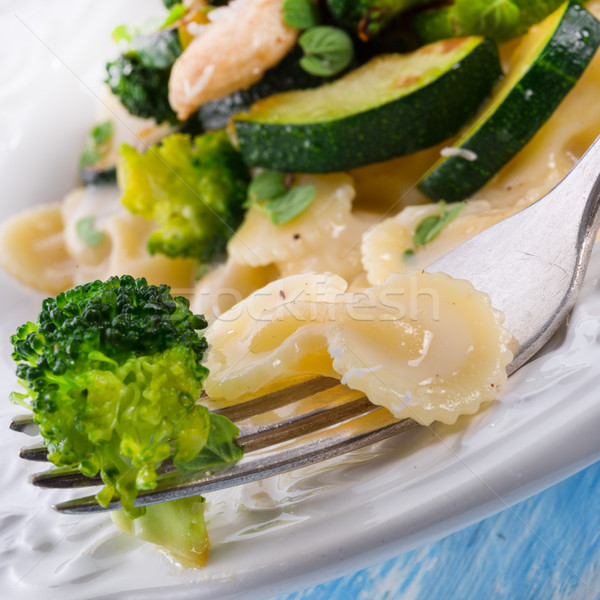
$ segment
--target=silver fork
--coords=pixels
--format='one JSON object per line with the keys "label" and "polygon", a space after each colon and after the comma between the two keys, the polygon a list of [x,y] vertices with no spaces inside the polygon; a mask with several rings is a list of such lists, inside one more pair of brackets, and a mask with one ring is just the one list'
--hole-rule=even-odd
{"label": "silver fork", "polygon": [[[565,319],[576,300],[600,223],[598,208],[600,204],[600,139],[599,137],[562,182],[536,203],[479,234],[428,267],[429,272],[444,272],[454,277],[470,280],[476,288],[489,294],[495,307],[504,313],[507,327],[520,345],[508,369],[509,375],[520,367],[542,347]],[[155,490],[139,492],[135,503],[140,506],[208,492],[264,478],[330,458],[371,444],[415,427],[417,423],[410,419],[396,421],[386,409],[372,405],[362,393],[351,390],[335,379],[317,377],[238,405],[214,411],[228,417],[240,427],[239,443],[245,448],[245,457],[228,471],[215,474],[175,472],[170,464],[164,465]],[[66,488],[100,485],[100,478],[87,478],[74,469],[58,468],[33,476],[32,483],[41,487]],[[117,498],[106,509],[98,505],[93,495],[55,505],[56,511],[68,513],[87,513],[121,508]],[[29,415],[15,418],[11,425],[13,430],[35,435],[37,430]],[[47,460],[43,444],[21,449],[20,457],[31,460]]]}

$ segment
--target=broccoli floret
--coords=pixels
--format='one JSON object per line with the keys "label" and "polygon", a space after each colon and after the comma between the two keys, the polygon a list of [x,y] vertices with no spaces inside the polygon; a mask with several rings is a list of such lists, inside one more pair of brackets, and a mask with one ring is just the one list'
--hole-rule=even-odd
{"label": "broccoli floret", "polygon": [[241,451],[236,442],[237,428],[223,417],[210,415],[207,408],[196,403],[208,371],[199,363],[208,344],[196,331],[207,326],[204,317],[191,313],[188,300],[181,297],[171,298],[169,286],[149,286],[145,280],[124,276],[82,285],[44,301],[37,322],[23,324],[11,339],[19,379],[26,393],[12,395],[13,401],[30,407],[48,448],[48,459],[56,465],[76,467],[88,477],[100,473],[105,486],[97,495],[98,502],[106,507],[117,492],[125,512],[132,518],[142,515],[145,509],[133,507],[138,490],[152,489],[156,484],[156,468],[171,455],[177,468],[218,468],[240,459]]}
{"label": "broccoli floret", "polygon": [[162,0],[166,8],[170,9],[175,5],[180,3],[182,1],[180,0]]}
{"label": "broccoli floret", "polygon": [[159,227],[149,238],[148,249],[151,254],[160,253],[170,257],[192,257],[204,264],[224,252],[227,242],[242,221],[249,175],[240,155],[233,147],[224,131],[216,131],[192,138],[188,135],[174,134],[163,139],[161,144],[153,147],[143,154],[126,145],[120,148],[121,158],[118,165],[118,179],[123,192],[122,203],[133,213],[157,222]]}
{"label": "broccoli floret", "polygon": [[159,123],[164,122],[177,123],[177,118],[168,101],[168,83],[172,65],[182,50],[177,31],[167,29],[148,35],[141,35],[134,38],[129,49],[114,61],[107,63],[107,83],[111,90],[120,100],[130,114],[145,118],[153,118]]}
{"label": "broccoli floret", "polygon": [[165,122],[175,123],[177,119],[168,99],[168,85],[170,69],[152,69],[144,66],[137,56],[120,55],[115,61],[107,63],[108,77],[106,81],[112,91],[119,99],[130,114],[145,118],[154,118],[158,123]]}

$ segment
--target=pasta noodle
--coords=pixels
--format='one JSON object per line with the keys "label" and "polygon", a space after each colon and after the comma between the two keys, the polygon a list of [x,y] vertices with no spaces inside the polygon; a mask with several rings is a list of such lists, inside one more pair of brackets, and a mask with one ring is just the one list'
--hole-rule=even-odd
{"label": "pasta noodle", "polygon": [[32,288],[55,294],[73,285],[76,263],[67,250],[63,234],[63,224],[60,204],[51,204],[34,208],[14,216],[3,224],[0,230],[0,261],[7,272],[11,275]]}
{"label": "pasta noodle", "polygon": [[[434,239],[419,248],[414,248],[413,238],[417,227],[427,217],[439,215],[440,207],[436,204],[431,204],[406,207],[397,215],[380,222],[365,234],[362,239],[362,261],[370,284],[381,284],[391,273],[403,273],[416,270],[421,270],[459,245],[464,241],[519,210],[523,207],[522,203],[506,208],[492,208],[490,202],[483,200],[473,200],[468,202],[458,215],[444,227]],[[404,254],[410,249],[411,255]]]}
{"label": "pasta noodle", "polygon": [[362,270],[360,259],[360,237],[378,217],[371,213],[352,213],[352,204],[355,194],[352,177],[342,174],[317,176],[305,175],[298,177],[298,185],[314,185],[316,189],[316,198],[306,211],[285,225],[277,226],[272,224],[266,214],[254,206],[250,208],[244,222],[230,242],[228,248],[228,255],[238,263],[256,267],[274,264],[282,276],[300,272],[335,272],[347,280],[358,276]]}
{"label": "pasta noodle", "polygon": [[[109,276],[127,274],[137,277],[145,277],[152,284],[169,283],[176,293],[192,294],[194,281],[194,264],[192,260],[170,259],[160,255],[149,256],[146,247],[147,240],[154,227],[153,223],[131,214],[123,208],[119,201],[120,193],[116,186],[106,186],[79,188],[68,194],[62,204],[39,207],[16,215],[6,222],[0,230],[0,255],[3,266],[9,273],[31,287],[55,294],[75,285],[96,279],[105,279]],[[104,236],[103,242],[93,247],[82,240],[77,230],[78,221],[91,217],[96,230]]]}
{"label": "pasta noodle", "polygon": [[474,290],[470,283],[453,279],[443,274],[416,273],[409,275],[392,275],[383,284],[358,293],[348,293],[346,281],[335,275],[294,275],[272,283],[226,312],[207,330],[206,337],[212,349],[205,364],[210,369],[205,389],[213,400],[232,400],[257,391],[270,383],[302,375],[322,375],[338,377],[351,388],[363,391],[372,402],[386,407],[398,418],[410,417],[426,425],[435,420],[453,424],[459,415],[474,413],[482,402],[496,398],[497,389],[506,379],[506,366],[512,358],[510,334],[502,328],[500,315],[492,310],[488,296]]}

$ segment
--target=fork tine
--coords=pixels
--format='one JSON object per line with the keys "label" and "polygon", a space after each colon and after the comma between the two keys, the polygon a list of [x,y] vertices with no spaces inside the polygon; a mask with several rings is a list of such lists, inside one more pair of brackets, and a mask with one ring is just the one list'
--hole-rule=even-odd
{"label": "fork tine", "polygon": [[19,454],[20,458],[27,460],[33,461],[46,462],[48,461],[48,451],[46,446],[41,443],[21,448]]}
{"label": "fork tine", "polygon": [[21,415],[16,416],[10,423],[9,428],[14,431],[23,433],[27,435],[32,436],[38,435],[39,431],[38,426],[34,423],[32,414],[30,412],[29,414]]}
{"label": "fork tine", "polygon": [[[252,419],[247,419],[240,424],[240,434],[237,442],[244,447],[245,453],[251,453],[276,444],[289,441],[300,436],[346,421],[351,418],[378,410],[362,393],[348,388],[338,383],[337,385],[303,400],[291,404],[285,407],[290,416],[283,416],[274,411],[257,415]],[[75,469],[57,469],[44,472],[32,478],[31,483],[38,486],[49,488],[59,488],[70,487],[68,482],[77,482],[77,487],[98,485],[98,480],[87,478]],[[173,470],[172,464],[166,463],[160,472]]]}
{"label": "fork tine", "polygon": [[229,407],[216,409],[212,412],[222,415],[235,422],[246,419],[258,414],[274,410],[285,405],[305,400],[314,395],[340,385],[339,380],[334,378],[319,376],[295,384],[290,386]]}
{"label": "fork tine", "polygon": [[83,476],[79,471],[74,470],[69,467],[60,467],[30,476],[30,483],[38,487],[51,488],[74,488],[103,485],[100,476],[90,477]]}
{"label": "fork tine", "polygon": [[[339,385],[339,380],[329,377],[319,376],[295,384],[277,391],[228,407],[213,410],[213,412],[223,415],[233,421],[245,419],[259,413],[269,411],[289,403],[297,401],[309,396]],[[33,417],[31,413],[15,416],[9,425],[11,430],[32,436],[39,435],[39,427],[33,422]],[[201,399],[210,401],[209,397],[205,395]]]}
{"label": "fork tine", "polygon": [[[310,397],[333,388],[340,388],[339,380],[327,377],[316,377],[280,390],[228,407],[211,411],[224,416],[235,422],[247,419],[262,413],[271,412],[287,404],[298,404]],[[31,436],[37,435],[39,430],[31,415],[19,415],[13,419],[9,426],[11,430],[24,433]],[[47,448],[42,443],[22,448],[19,455],[25,460],[38,461],[47,461]],[[204,399],[209,399],[205,395]]]}
{"label": "fork tine", "polygon": [[[160,479],[156,489],[139,493],[136,501],[137,507],[205,493],[265,478],[343,454],[377,442],[415,427],[417,423],[411,419],[396,421],[386,409],[378,408],[370,413],[331,428],[325,429],[280,447],[246,456],[231,469],[210,476],[198,477],[198,473],[175,473]],[[55,510],[63,513],[78,514],[120,509],[119,499],[113,499],[107,508],[101,507],[92,495],[54,505]]]}
{"label": "fork tine", "polygon": [[[78,470],[71,467],[57,467],[30,476],[29,482],[35,486],[50,489],[62,489],[86,487],[91,487],[104,485],[100,475],[89,477],[84,475]],[[170,459],[162,464],[157,470],[158,475],[163,475],[171,473],[176,470]]]}
{"label": "fork tine", "polygon": [[243,421],[240,425],[240,434],[238,441],[244,448],[245,452],[255,451],[302,436],[360,415],[373,411],[377,408],[360,392],[350,390],[344,386],[338,385],[324,392],[285,407],[290,416],[281,416],[275,411],[261,415],[259,419],[249,419],[246,426]]}

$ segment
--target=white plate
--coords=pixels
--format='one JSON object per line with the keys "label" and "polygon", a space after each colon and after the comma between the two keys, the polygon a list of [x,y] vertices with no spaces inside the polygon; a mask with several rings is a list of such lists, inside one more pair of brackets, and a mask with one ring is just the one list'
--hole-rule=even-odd
{"label": "white plate", "polygon": [[[0,404],[0,451],[4,460],[0,476],[0,585],[5,597],[59,599],[90,597],[164,598],[168,588],[169,598],[263,598],[332,578],[434,540],[522,500],[599,459],[600,453],[598,388],[600,384],[600,253],[595,253],[581,298],[568,324],[543,355],[513,376],[498,403],[453,427],[441,426],[419,430],[342,459],[234,490],[209,495],[208,517],[214,553],[203,571],[180,570],[153,548],[114,531],[107,516],[60,516],[50,509],[51,502],[66,498],[66,493],[37,490],[27,483],[27,475],[41,468],[17,459],[18,447],[27,443],[26,437],[6,431],[11,416],[20,411],[5,401]],[[18,3],[0,1],[0,82],[0,180],[2,184],[1,219],[27,206],[59,199],[74,183],[74,165],[94,112],[94,94],[103,76],[103,61],[114,52],[109,34],[116,24],[142,20],[139,1],[54,0],[51,4],[32,0]],[[0,275],[0,349],[0,397],[16,388],[7,340],[18,324],[37,315],[41,296]],[[160,2],[145,0],[143,12],[159,14]]]}

